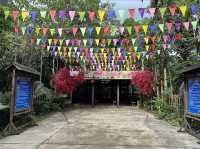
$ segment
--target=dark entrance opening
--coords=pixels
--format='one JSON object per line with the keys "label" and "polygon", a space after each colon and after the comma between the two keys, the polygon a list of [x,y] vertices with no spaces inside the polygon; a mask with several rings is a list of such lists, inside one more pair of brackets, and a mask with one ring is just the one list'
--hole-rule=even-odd
{"label": "dark entrance opening", "polygon": [[[134,86],[130,85],[130,80],[95,80],[94,87],[94,103],[95,105],[102,104],[110,104],[117,103],[117,87],[119,84],[119,104],[122,105],[130,105],[134,102],[136,103],[138,99],[137,93],[136,92]],[[88,104],[92,104],[92,84],[90,80],[88,80],[78,89],[73,93],[72,102],[73,103]]]}

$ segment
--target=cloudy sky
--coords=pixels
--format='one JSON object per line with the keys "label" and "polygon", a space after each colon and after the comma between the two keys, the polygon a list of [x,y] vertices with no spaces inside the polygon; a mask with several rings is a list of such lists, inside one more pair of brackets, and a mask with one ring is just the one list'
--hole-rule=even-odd
{"label": "cloudy sky", "polygon": [[141,19],[141,18],[138,12],[138,8],[144,8],[149,6],[150,5],[150,1],[152,0],[143,0],[143,3],[142,0],[102,0],[102,2],[108,1],[112,3],[115,3],[114,9],[117,11],[120,10],[125,10],[125,14],[126,14],[124,19],[128,17],[128,10],[129,8],[133,8],[137,9],[137,19]]}

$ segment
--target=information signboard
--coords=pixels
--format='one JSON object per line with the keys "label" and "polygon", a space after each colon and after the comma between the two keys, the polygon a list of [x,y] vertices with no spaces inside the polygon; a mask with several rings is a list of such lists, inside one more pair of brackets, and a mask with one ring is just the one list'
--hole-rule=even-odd
{"label": "information signboard", "polygon": [[32,87],[31,82],[30,80],[22,79],[17,79],[16,82],[16,91],[15,106],[15,112],[25,111],[29,111],[31,108],[31,103],[32,91]]}
{"label": "information signboard", "polygon": [[194,115],[199,115],[200,117],[200,80],[196,79],[192,79],[188,80],[188,106],[187,110],[188,108],[188,113],[190,113]]}

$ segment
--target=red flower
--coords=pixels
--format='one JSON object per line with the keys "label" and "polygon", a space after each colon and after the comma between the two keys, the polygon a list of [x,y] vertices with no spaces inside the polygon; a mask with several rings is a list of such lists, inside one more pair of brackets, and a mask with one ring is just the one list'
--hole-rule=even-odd
{"label": "red flower", "polygon": [[140,90],[142,94],[147,95],[147,96],[152,94],[153,88],[153,82],[154,76],[152,72],[151,71],[147,71],[147,70],[145,71],[137,71],[132,74],[132,84],[139,88],[139,90]]}
{"label": "red flower", "polygon": [[72,92],[79,86],[83,83],[84,79],[84,78],[83,74],[78,73],[80,74],[76,76],[70,76],[70,70],[67,68],[65,67],[61,69],[54,75],[52,80],[53,86],[55,89],[57,93],[63,93],[70,94]]}

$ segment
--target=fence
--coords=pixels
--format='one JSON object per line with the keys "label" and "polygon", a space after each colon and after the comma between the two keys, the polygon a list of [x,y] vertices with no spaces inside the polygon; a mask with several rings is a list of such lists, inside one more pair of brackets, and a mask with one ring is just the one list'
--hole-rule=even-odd
{"label": "fence", "polygon": [[171,109],[172,107],[172,110],[181,116],[184,114],[184,103],[182,98],[178,95],[173,95],[173,98],[169,98],[168,103],[168,104],[170,107]]}

